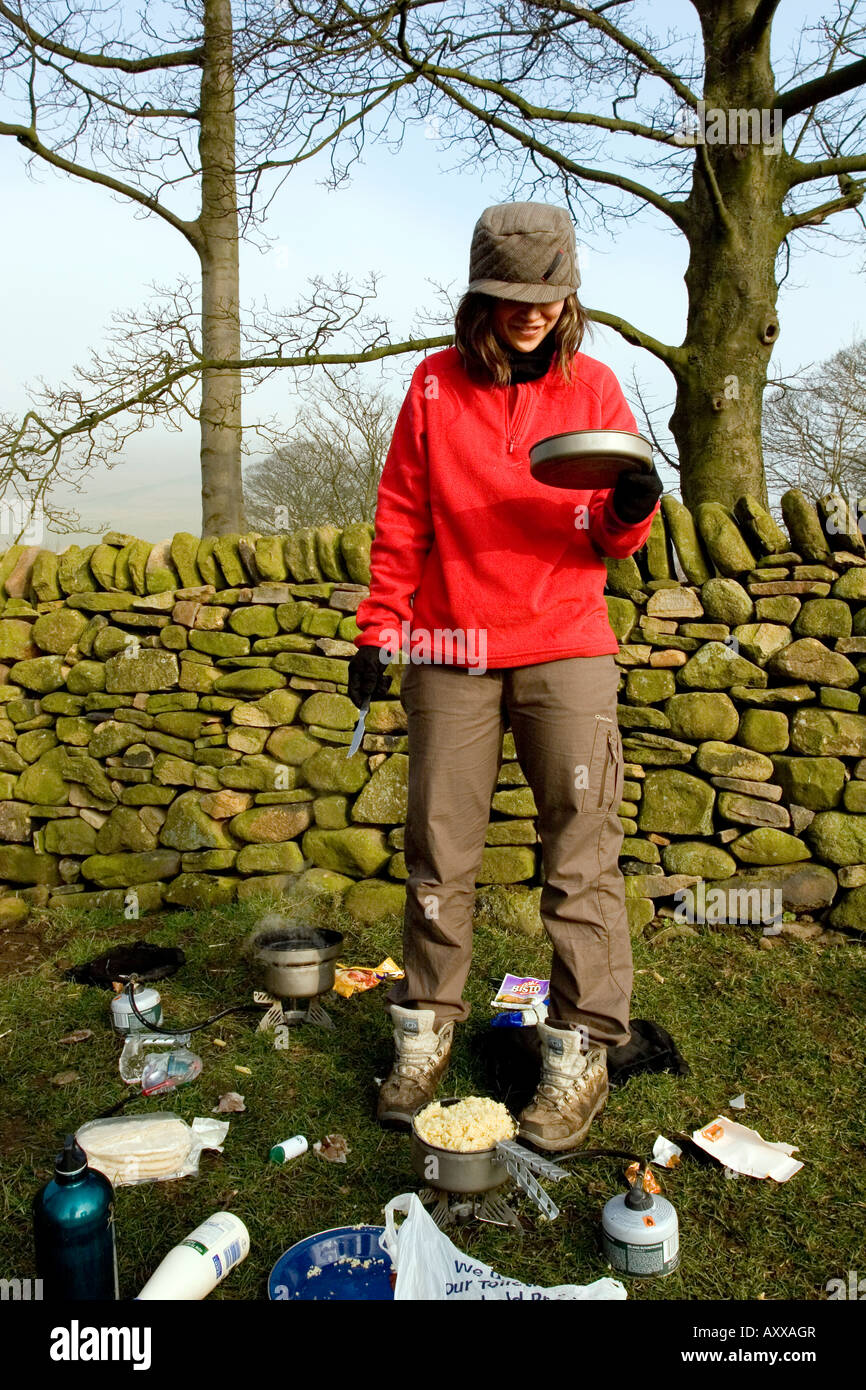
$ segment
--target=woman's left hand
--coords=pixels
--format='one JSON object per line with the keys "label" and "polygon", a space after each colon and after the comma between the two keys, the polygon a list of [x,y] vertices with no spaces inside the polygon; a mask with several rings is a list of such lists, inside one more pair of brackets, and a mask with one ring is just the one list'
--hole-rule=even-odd
{"label": "woman's left hand", "polygon": [[612,502],[614,512],[623,523],[636,524],[646,519],[651,513],[663,491],[663,483],[654,465],[651,472],[624,472],[620,474],[614,488]]}

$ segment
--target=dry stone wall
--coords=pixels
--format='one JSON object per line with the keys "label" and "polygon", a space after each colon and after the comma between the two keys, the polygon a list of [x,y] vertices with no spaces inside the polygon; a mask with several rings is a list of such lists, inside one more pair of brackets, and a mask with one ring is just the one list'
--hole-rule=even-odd
{"label": "dry stone wall", "polygon": [[[198,907],[261,895],[338,892],[354,917],[367,922],[402,907],[408,747],[396,667],[389,697],[372,705],[361,750],[346,758],[357,711],[345,695],[358,605],[368,588],[371,527],[358,524],[300,530],[289,536],[174,537],[160,545],[112,532],[97,545],[54,553],[16,545],[0,559],[0,923],[14,924],[35,904],[107,905],[132,915],[162,907]],[[784,908],[815,915],[834,928],[866,928],[866,716],[859,711],[866,663],[866,547],[856,523],[830,498],[817,509],[796,489],[783,498],[784,531],[754,499],[742,497],[732,512],[708,502],[692,513],[668,495],[644,549],[631,559],[608,561],[607,608],[620,645],[619,717],[625,757],[622,866],[633,933],[658,929],[659,911],[680,914],[686,888],[697,920],[739,920],[744,891],[773,889]],[[541,871],[534,802],[508,733],[479,876],[479,910],[508,915],[521,930],[537,929]]]}

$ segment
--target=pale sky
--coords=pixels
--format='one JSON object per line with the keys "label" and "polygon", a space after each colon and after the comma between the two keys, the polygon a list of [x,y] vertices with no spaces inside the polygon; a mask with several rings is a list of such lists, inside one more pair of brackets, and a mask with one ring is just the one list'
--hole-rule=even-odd
{"label": "pale sky", "polygon": [[[484,207],[512,196],[503,175],[450,172],[454,157],[413,126],[398,153],[370,146],[347,188],[333,193],[320,185],[326,170],[311,160],[293,173],[272,205],[266,229],[277,243],[268,255],[247,246],[242,260],[242,294],[245,301],[291,304],[311,276],[381,274],[379,309],[390,320],[394,338],[408,337],[415,310],[435,304],[429,280],[450,284],[456,296],[465,288],[471,230]],[[143,303],[150,283],[171,284],[179,275],[196,276],[196,258],[181,236],[155,218],[145,219],[101,189],[39,169],[29,178],[20,145],[6,138],[0,141],[0,181],[6,250],[0,354],[4,411],[20,415],[28,406],[28,383],[60,381],[100,343],[114,311]],[[156,541],[180,529],[200,530],[200,494],[197,429],[191,425],[178,435],[157,426],[132,439],[115,469],[94,473],[76,504],[86,524],[99,529],[45,542],[56,548],[96,538],[104,525]],[[590,234],[581,250],[581,300],[590,307],[615,312],[666,341],[680,343],[684,332],[686,243],[661,217],[643,210],[605,233]],[[787,374],[819,361],[866,332],[862,247],[850,249],[826,240],[796,253],[779,304],[781,335],[772,363]],[[617,334],[597,328],[583,350],[612,366],[629,398],[635,370],[655,406],[673,404],[673,380],[651,354],[629,347]],[[284,381],[289,371],[245,401],[247,420],[274,412],[290,424],[298,405]],[[814,10],[802,0],[791,0],[782,11],[775,45],[780,52]],[[653,6],[653,26],[695,29],[692,7],[672,0]],[[385,386],[400,399],[417,357],[394,361]],[[853,231],[854,216],[836,219],[840,230]]]}

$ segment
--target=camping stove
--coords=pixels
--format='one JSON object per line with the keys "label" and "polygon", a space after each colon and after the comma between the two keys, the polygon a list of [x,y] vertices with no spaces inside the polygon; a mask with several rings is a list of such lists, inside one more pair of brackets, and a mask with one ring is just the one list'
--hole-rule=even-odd
{"label": "camping stove", "polygon": [[343,936],[335,931],[299,924],[277,914],[272,914],[263,919],[247,941],[245,951],[261,988],[254,993],[254,1002],[266,1007],[267,1011],[259,1026],[260,1031],[270,1030],[280,1025],[297,1026],[305,1023],[328,1029],[335,1028],[332,1020],[318,1001],[319,997],[334,987],[335,963],[343,944]]}
{"label": "camping stove", "polygon": [[[501,1141],[491,1148],[474,1152],[458,1152],[437,1147],[422,1139],[416,1130],[413,1117],[410,1141],[410,1159],[414,1173],[428,1184],[417,1194],[440,1230],[473,1220],[513,1228],[522,1228],[520,1217],[505,1199],[500,1189],[513,1183],[532,1200],[549,1221],[559,1216],[559,1209],[538,1181],[536,1174],[556,1182],[568,1174],[556,1164],[513,1141]],[[443,1107],[456,1104],[458,1097],[441,1101]]]}

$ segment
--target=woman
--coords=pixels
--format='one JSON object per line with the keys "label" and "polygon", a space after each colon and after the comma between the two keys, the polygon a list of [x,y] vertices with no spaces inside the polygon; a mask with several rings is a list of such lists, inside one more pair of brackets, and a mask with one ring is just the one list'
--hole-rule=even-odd
{"label": "woman", "polygon": [[519,761],[536,801],[545,879],[539,910],[553,946],[549,1016],[538,1028],[542,1076],[534,1099],[520,1117],[520,1135],[539,1148],[557,1151],[580,1142],[608,1096],[607,1051],[633,1046],[629,1025],[632,961],[619,854],[623,834],[617,813],[622,791],[622,751],[616,716],[618,643],[606,616],[604,556],[628,557],[645,543],[662,488],[658,474],[621,474],[615,487],[587,492],[550,489],[530,476],[528,447],[543,436],[580,428],[637,429],[614,373],[578,350],[588,320],[574,293],[579,284],[573,225],[564,209],[533,202],[488,207],[474,229],[468,290],[456,311],[455,346],[427,357],[416,370],[399,416],[379,487],[369,595],[358,609],[358,651],[349,665],[349,695],[356,704],[386,694],[385,666],[401,647],[408,648],[401,695],[408,717],[410,760],[405,852],[408,872],[404,933],[404,977],[390,993],[396,1052],[394,1068],[381,1088],[377,1113],[383,1123],[406,1125],[415,1109],[433,1096],[448,1060],[455,1025],[470,1013],[462,995],[470,964],[475,885],[501,760],[503,732],[510,722]]}

